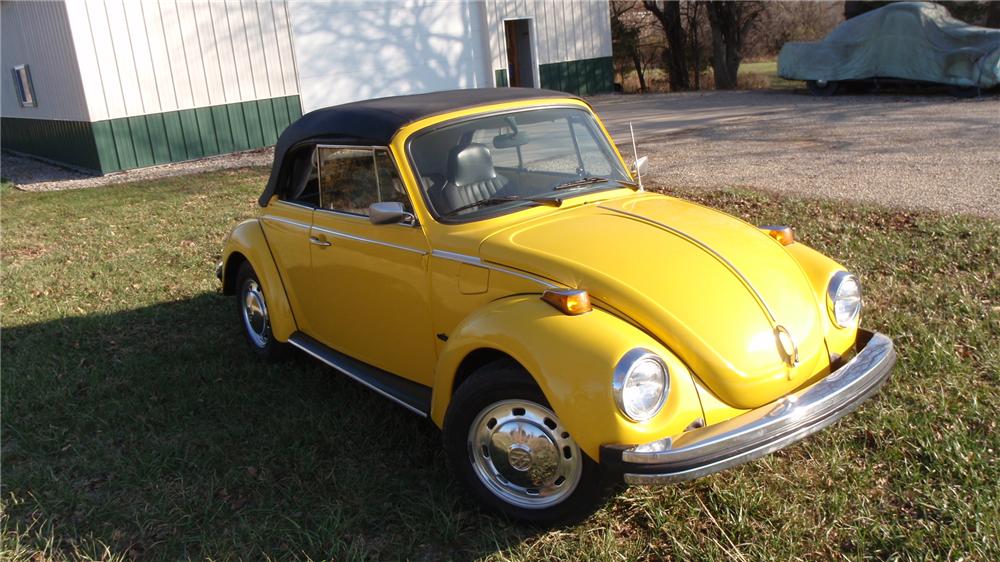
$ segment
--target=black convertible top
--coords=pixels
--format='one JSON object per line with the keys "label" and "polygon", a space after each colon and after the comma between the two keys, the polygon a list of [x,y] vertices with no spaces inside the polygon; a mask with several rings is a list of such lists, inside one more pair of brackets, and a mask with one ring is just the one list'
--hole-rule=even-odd
{"label": "black convertible top", "polygon": [[474,89],[453,90],[366,100],[314,110],[304,115],[287,127],[277,140],[271,174],[265,190],[258,202],[264,207],[275,192],[284,167],[286,153],[304,143],[318,143],[367,146],[387,146],[400,127],[425,117],[464,108],[504,102],[537,98],[576,98],[568,93],[540,89],[522,88],[478,88]]}

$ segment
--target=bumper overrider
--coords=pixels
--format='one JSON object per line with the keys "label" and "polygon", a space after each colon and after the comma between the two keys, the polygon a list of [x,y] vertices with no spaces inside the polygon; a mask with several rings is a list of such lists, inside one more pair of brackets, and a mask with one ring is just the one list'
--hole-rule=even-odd
{"label": "bumper overrider", "polygon": [[612,474],[620,474],[627,484],[662,484],[694,479],[755,459],[788,446],[830,425],[856,408],[879,389],[888,377],[896,359],[892,341],[882,334],[859,330],[855,356],[824,379],[776,401],[720,423],[686,432],[680,435],[641,445],[604,445],[601,449],[601,465]]}

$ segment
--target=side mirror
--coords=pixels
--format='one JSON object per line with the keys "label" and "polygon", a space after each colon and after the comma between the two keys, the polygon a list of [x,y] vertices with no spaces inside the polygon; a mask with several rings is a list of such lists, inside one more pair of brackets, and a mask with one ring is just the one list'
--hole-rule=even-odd
{"label": "side mirror", "polygon": [[648,156],[643,156],[635,161],[632,167],[632,173],[637,176],[641,176],[645,174],[648,166]]}
{"label": "side mirror", "polygon": [[405,211],[403,204],[399,202],[378,202],[370,205],[368,209],[369,219],[372,224],[380,225],[404,223],[408,223],[412,224],[415,220],[415,216],[412,213]]}

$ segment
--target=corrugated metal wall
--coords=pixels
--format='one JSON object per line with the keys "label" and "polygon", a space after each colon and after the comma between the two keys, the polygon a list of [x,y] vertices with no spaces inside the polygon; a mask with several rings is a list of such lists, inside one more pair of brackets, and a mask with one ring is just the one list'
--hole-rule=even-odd
{"label": "corrugated metal wall", "polygon": [[516,0],[487,0],[485,8],[493,68],[507,68],[507,56],[503,21],[507,19],[533,18],[537,61],[539,65],[612,56],[609,6],[607,1]]}
{"label": "corrugated metal wall", "polygon": [[283,0],[231,1],[224,2],[156,0],[131,1],[119,0],[67,0],[66,9],[72,22],[73,38],[92,121],[298,95],[296,71],[286,4]]}
{"label": "corrugated metal wall", "polygon": [[390,2],[362,0],[335,2],[293,2],[289,4],[302,87],[302,102],[304,111],[356,100],[430,91],[490,86],[489,55],[484,33],[483,3],[466,0],[398,0]]}
{"label": "corrugated metal wall", "polygon": [[[88,113],[79,68],[77,64],[65,5],[59,2],[5,2],[0,2],[0,58],[3,62],[0,77],[0,114],[6,117],[87,121]],[[38,106],[23,108],[19,105],[11,74],[12,66],[28,63]]]}

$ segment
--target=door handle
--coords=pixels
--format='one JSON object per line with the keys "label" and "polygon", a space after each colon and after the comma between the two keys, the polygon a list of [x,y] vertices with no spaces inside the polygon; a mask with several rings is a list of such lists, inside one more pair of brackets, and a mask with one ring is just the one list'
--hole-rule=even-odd
{"label": "door handle", "polygon": [[309,236],[309,240],[312,244],[324,247],[331,246],[330,242],[315,236]]}

